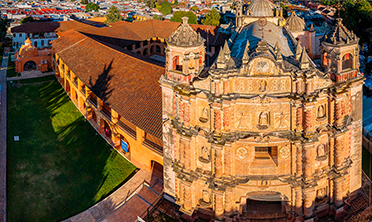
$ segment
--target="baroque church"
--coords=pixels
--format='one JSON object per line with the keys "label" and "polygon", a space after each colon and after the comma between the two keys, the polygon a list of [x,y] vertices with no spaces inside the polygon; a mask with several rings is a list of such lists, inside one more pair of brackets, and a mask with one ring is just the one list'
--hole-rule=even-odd
{"label": "baroque church", "polygon": [[[333,215],[337,218],[344,212],[344,207],[358,198],[361,186],[362,128],[362,89],[364,77],[359,71],[359,39],[342,24],[342,19],[337,18],[332,30],[321,39],[311,39],[312,30],[306,30],[304,21],[294,14],[285,21],[280,7],[266,0],[255,0],[247,7],[238,4],[236,29],[225,43],[211,67],[205,67],[205,40],[187,24],[187,19],[167,38],[165,73],[160,80],[162,91],[164,187],[164,192],[180,206],[180,210],[189,215],[201,209],[211,212],[216,218],[230,222],[233,218],[258,219],[288,219],[292,221],[313,221],[324,216]],[[315,64],[312,59],[319,53],[320,64]],[[319,40],[320,46],[315,46]]]}

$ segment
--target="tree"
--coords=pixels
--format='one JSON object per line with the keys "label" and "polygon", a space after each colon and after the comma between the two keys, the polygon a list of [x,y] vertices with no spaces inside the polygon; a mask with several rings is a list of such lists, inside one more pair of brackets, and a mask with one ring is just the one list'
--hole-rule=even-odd
{"label": "tree", "polygon": [[89,3],[88,0],[81,0],[81,2],[80,3],[85,5]]}
{"label": "tree", "polygon": [[30,22],[34,22],[35,21],[33,17],[29,16],[31,17],[26,17],[22,19],[21,18],[20,24],[25,24]]}
{"label": "tree", "polygon": [[144,0],[146,5],[150,8],[155,8],[156,6],[155,2],[156,4],[156,0]]}
{"label": "tree", "polygon": [[172,9],[170,3],[166,0],[161,4],[161,10],[160,10],[163,15],[167,15],[172,13]]}
{"label": "tree", "polygon": [[112,5],[105,16],[106,17],[106,21],[103,23],[107,24],[119,21],[120,21],[124,18],[120,15],[120,12],[117,7],[116,7]]}
{"label": "tree", "polygon": [[201,23],[205,25],[209,25],[218,26],[220,24],[220,20],[221,16],[218,11],[214,8],[207,14],[206,13],[206,17],[202,19]]}
{"label": "tree", "polygon": [[191,10],[195,11],[199,11],[199,7],[195,5],[191,7]]}
{"label": "tree", "polygon": [[193,12],[189,11],[185,12],[186,11],[178,11],[173,13],[173,16],[170,21],[177,22],[182,22],[182,17],[187,17],[189,18],[188,21],[189,24],[197,24],[197,18],[195,14]]}
{"label": "tree", "polygon": [[153,15],[152,19],[153,18],[155,20],[163,20],[163,17],[159,15],[155,15],[157,14]]}
{"label": "tree", "polygon": [[93,11],[98,12],[99,10],[99,5],[94,3],[88,3],[86,6],[86,12]]}

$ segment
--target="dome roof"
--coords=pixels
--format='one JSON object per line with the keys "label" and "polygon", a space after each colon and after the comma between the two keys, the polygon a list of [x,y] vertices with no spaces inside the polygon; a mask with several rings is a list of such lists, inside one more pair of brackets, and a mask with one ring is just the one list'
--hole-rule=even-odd
{"label": "dome roof", "polygon": [[292,12],[291,16],[286,19],[286,22],[290,31],[303,31],[306,27],[305,21],[301,18],[296,15],[295,12]]}
{"label": "dome roof", "polygon": [[256,17],[273,17],[274,15],[273,9],[275,8],[274,4],[273,3],[268,1],[269,0],[255,0],[251,2],[252,3],[248,6],[247,13],[248,15]]}
{"label": "dome roof", "polygon": [[205,40],[200,36],[200,33],[198,34],[194,31],[188,23],[188,17],[182,17],[183,23],[178,27],[176,31],[175,31],[168,37],[167,42],[168,43],[178,46],[182,46],[184,47],[189,46],[193,46],[203,44]]}
{"label": "dome roof", "polygon": [[347,44],[354,43],[358,42],[359,39],[358,38],[354,33],[349,31],[342,23],[342,19],[341,18],[337,18],[336,20],[336,24],[333,28],[331,32],[328,33],[325,37],[325,41],[332,44]]}
{"label": "dome roof", "polygon": [[29,57],[38,56],[38,49],[34,46],[32,44],[31,40],[28,38],[25,42],[25,44],[21,46],[21,47],[18,54],[19,54],[20,57]]}

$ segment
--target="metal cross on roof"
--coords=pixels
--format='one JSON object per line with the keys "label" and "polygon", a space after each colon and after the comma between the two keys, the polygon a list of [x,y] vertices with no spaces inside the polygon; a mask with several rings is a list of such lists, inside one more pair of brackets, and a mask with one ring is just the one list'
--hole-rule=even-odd
{"label": "metal cross on roof", "polygon": [[338,18],[340,18],[340,11],[343,7],[343,6],[340,0],[338,0],[336,5],[333,6],[338,10]]}

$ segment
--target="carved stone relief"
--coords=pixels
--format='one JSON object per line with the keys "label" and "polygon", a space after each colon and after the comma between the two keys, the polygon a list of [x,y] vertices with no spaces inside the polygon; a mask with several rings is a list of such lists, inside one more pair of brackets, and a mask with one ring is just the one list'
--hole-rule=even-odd
{"label": "carved stone relief", "polygon": [[210,149],[207,147],[203,146],[200,151],[200,155],[201,154],[198,159],[199,159],[200,162],[205,163],[209,163],[210,161]]}
{"label": "carved stone relief", "polygon": [[199,121],[203,123],[207,123],[209,120],[209,114],[208,109],[204,108],[201,110],[201,112],[200,116]]}
{"label": "carved stone relief", "polygon": [[279,152],[280,153],[280,157],[283,158],[288,158],[290,154],[290,149],[286,146],[284,147],[282,147]]}
{"label": "carved stone relief", "polygon": [[317,111],[317,119],[318,121],[322,121],[326,119],[327,115],[326,114],[326,105],[324,104],[322,104],[318,106]]}
{"label": "carved stone relief", "polygon": [[277,129],[283,129],[288,128],[288,119],[289,115],[288,113],[280,112],[282,113],[278,113],[274,114],[274,127]]}
{"label": "carved stone relief", "polygon": [[327,159],[327,144],[320,144],[319,146],[318,144],[317,151],[317,159],[318,161],[322,161]]}
{"label": "carved stone relief", "polygon": [[239,130],[240,129],[242,130],[247,129],[251,129],[252,127],[252,123],[251,125],[252,119],[252,117],[248,110],[239,110],[239,112],[236,112],[235,119],[235,128]]}
{"label": "carved stone relief", "polygon": [[270,125],[270,117],[269,112],[264,111],[266,112],[261,112],[259,115],[259,119],[257,127],[260,129],[267,129]]}
{"label": "carved stone relief", "polygon": [[241,147],[237,149],[237,156],[241,159],[245,159],[248,155],[248,151],[245,149],[247,148]]}

